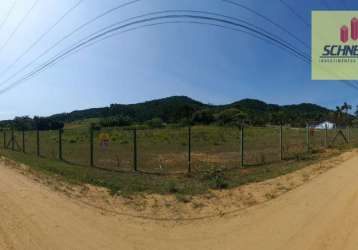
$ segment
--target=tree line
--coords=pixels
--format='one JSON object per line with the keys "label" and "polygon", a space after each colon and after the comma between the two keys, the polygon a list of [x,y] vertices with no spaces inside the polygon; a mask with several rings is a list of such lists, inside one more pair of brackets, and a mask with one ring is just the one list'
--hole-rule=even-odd
{"label": "tree line", "polygon": [[34,118],[31,118],[27,116],[22,116],[24,117],[15,117],[13,120],[3,121],[0,122],[0,127],[3,128],[13,128],[16,130],[22,130],[26,131],[33,130],[56,130],[60,129],[64,127],[64,123],[62,122],[56,121],[52,119],[44,117],[39,117],[35,116]]}
{"label": "tree line", "polygon": [[59,114],[47,117],[17,117],[12,120],[0,122],[0,127],[13,127],[20,130],[31,130],[35,129],[44,130],[52,130],[63,128],[65,123],[84,120],[90,118],[96,118],[98,127],[119,127],[137,125],[155,128],[163,127],[169,124],[174,124],[178,126],[185,126],[192,124],[230,126],[236,126],[242,123],[254,126],[260,126],[286,124],[295,127],[304,127],[308,123],[317,123],[325,121],[329,121],[334,123],[338,126],[349,125],[358,125],[358,106],[355,115],[351,115],[352,106],[346,103],[331,110],[314,104],[306,103],[295,105],[286,105],[282,106],[274,104],[268,104],[259,100],[250,99],[246,99],[226,105],[219,105],[205,104],[184,96],[176,96],[131,105],[113,104],[108,107],[90,109]]}

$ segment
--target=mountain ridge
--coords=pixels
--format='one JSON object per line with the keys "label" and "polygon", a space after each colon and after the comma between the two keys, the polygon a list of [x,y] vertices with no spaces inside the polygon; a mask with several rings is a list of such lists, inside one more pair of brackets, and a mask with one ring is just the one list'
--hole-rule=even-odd
{"label": "mountain ridge", "polygon": [[1,121],[0,127],[9,127],[14,126],[19,129],[28,129],[41,128],[42,130],[51,129],[56,129],[63,126],[67,123],[75,122],[94,118],[98,120],[100,126],[126,126],[134,124],[146,124],[150,126],[161,126],[165,124],[189,124],[187,123],[210,125],[208,124],[229,125],[236,125],[243,122],[256,126],[285,124],[295,126],[305,126],[307,122],[311,123],[316,122],[327,121],[339,122],[339,114],[334,111],[316,104],[306,103],[287,105],[270,104],[256,99],[244,99],[227,104],[220,105],[206,104],[186,96],[172,96],[164,98],[151,100],[133,104],[112,104],[106,107],[102,107],[79,110],[66,113],[60,113],[45,117],[17,117],[13,120]]}
{"label": "mountain ridge", "polygon": [[217,105],[203,103],[187,96],[172,96],[164,98],[151,100],[143,102],[131,104],[111,104],[110,106],[80,110],[76,110],[71,112],[52,115],[46,118],[53,119],[60,122],[69,122],[91,118],[101,118],[115,116],[126,116],[137,122],[143,122],[157,117],[168,123],[177,122],[198,112],[205,110],[208,112],[219,113],[228,109],[236,109],[241,111],[247,115],[246,120],[256,123],[276,123],[276,120],[285,120],[285,122],[291,122],[301,116],[301,120],[307,121],[308,120],[320,120],[333,119],[330,116],[334,111],[316,104],[306,103],[287,105],[270,104],[260,100],[247,98],[229,104]]}

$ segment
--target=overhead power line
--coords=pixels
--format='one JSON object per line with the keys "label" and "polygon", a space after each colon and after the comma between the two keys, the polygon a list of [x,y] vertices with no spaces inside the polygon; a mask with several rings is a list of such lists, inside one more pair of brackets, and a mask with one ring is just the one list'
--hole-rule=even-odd
{"label": "overhead power line", "polygon": [[303,23],[306,27],[310,28],[310,24],[305,20],[305,18],[301,15],[293,8],[284,0],[279,0],[291,13]]}
{"label": "overhead power line", "polygon": [[6,14],[3,20],[0,24],[0,31],[1,31],[7,22],[10,16],[15,8],[16,4],[16,0],[15,0],[11,6],[9,10]]}
{"label": "overhead power line", "polygon": [[[0,93],[4,93],[20,83],[30,79],[39,73],[49,68],[73,53],[77,53],[82,49],[114,35],[118,33],[126,32],[126,30],[133,30],[142,27],[148,27],[161,24],[162,23],[172,23],[179,22],[176,20],[166,21],[164,20],[177,19],[185,19],[180,22],[203,24],[209,22],[218,22],[209,24],[207,25],[217,26],[217,27],[230,25],[232,26],[237,30],[243,30],[247,33],[265,40],[305,62],[306,63],[310,63],[310,57],[306,54],[295,47],[290,45],[286,40],[279,39],[265,30],[261,30],[246,21],[236,18],[226,16],[215,13],[199,11],[175,10],[170,10],[168,11],[164,11],[151,13],[127,19],[123,21],[109,26],[96,32],[65,50],[62,51],[55,56],[51,58],[41,65],[25,75],[24,75],[1,90]],[[12,77],[1,83],[3,85],[8,82],[19,74],[21,70],[16,73]],[[161,13],[164,14],[165,12],[172,13],[169,15],[164,15],[153,17],[148,17],[148,16]],[[151,22],[161,21],[159,23],[151,23]],[[132,1],[132,3],[140,1],[140,0]],[[174,12],[178,12],[180,14],[174,14]],[[143,19],[135,20],[140,17]],[[47,54],[51,49],[46,51]],[[199,15],[200,13],[207,15]],[[231,20],[224,19],[226,18],[231,19]]]}
{"label": "overhead power line", "polygon": [[118,10],[136,3],[141,1],[143,0],[132,0],[121,4],[109,9],[94,17],[73,29],[73,30],[60,39],[34,59],[29,63],[28,63],[9,77],[5,82],[7,82],[11,80],[19,74],[27,69],[33,65],[42,58],[52,51],[69,38],[76,34],[88,26],[102,18],[107,16]]}
{"label": "overhead power line", "polygon": [[[54,65],[66,57],[74,53],[76,53],[85,47],[89,46],[91,43],[93,44],[105,37],[110,36],[123,29],[128,28],[131,26],[135,25],[149,22],[163,19],[180,18],[187,19],[185,18],[193,19],[197,19],[207,21],[215,21],[224,24],[228,24],[242,28],[257,35],[259,35],[263,38],[277,45],[281,48],[289,52],[306,63],[310,63],[310,58],[306,56],[301,54],[293,48],[289,47],[288,45],[277,40],[273,37],[242,24],[215,17],[209,16],[202,16],[190,14],[176,14],[174,15],[165,15],[133,21],[116,27],[111,26],[111,28],[101,32],[82,40],[82,42],[75,45],[68,49],[63,51],[40,66],[31,72],[27,74],[22,78],[12,83],[4,89],[0,91],[0,93],[5,92],[13,87],[18,84],[31,78],[35,75],[41,72]],[[223,17],[223,15],[218,14],[214,13],[197,11],[175,11],[178,12],[203,13]],[[357,90],[358,88],[349,81],[341,81],[349,86],[354,88]],[[152,26],[156,24],[148,24],[142,26]],[[176,12],[174,11],[161,11],[164,12]],[[152,14],[142,15],[143,16],[147,16]],[[191,23],[195,23],[192,20]]]}
{"label": "overhead power line", "polygon": [[[311,49],[311,47],[307,45],[304,41],[295,35],[284,27],[279,24],[278,24],[268,17],[257,11],[243,4],[235,2],[236,1],[230,0],[221,0],[224,2],[230,3],[234,5],[242,8],[262,18],[283,31],[289,35],[297,41],[304,45],[307,49]],[[310,24],[309,23],[305,21],[304,17],[297,12],[288,3],[283,0],[279,0],[284,6],[306,26],[310,28]],[[344,81],[343,82],[353,88],[358,89],[358,87],[354,84],[358,84],[356,82]]]}
{"label": "overhead power line", "polygon": [[38,39],[34,42],[17,58],[4,70],[0,73],[0,76],[2,76],[8,72],[10,70],[25,56],[37,45],[51,32],[69,15],[76,9],[77,9],[84,0],[80,0],[77,2],[64,13],[60,18],[43,33]]}
{"label": "overhead power line", "polygon": [[[262,37],[276,44],[280,48],[290,52],[293,55],[299,58],[305,62],[309,64],[310,58],[302,54],[294,48],[289,46],[283,42],[278,40],[273,37],[246,25],[242,24],[229,20],[213,16],[199,15],[200,11],[187,11],[187,14],[182,13],[178,14],[164,15],[148,18],[144,18],[109,29],[98,34],[95,34],[87,39],[58,54],[23,77],[16,81],[12,83],[4,89],[0,91],[2,93],[10,89],[14,86],[30,78],[40,72],[55,64],[60,60],[64,58],[73,52],[79,50],[85,46],[102,38],[106,36],[119,31],[122,29],[130,28],[135,25],[139,25],[154,21],[158,21],[168,19],[188,19],[194,21],[196,20],[201,21],[213,21],[223,25],[231,25],[235,27],[244,29],[249,32]],[[223,16],[215,14],[217,13],[212,13],[212,15]],[[207,14],[209,12],[204,12]]]}
{"label": "overhead power line", "polygon": [[0,54],[17,32],[26,20],[30,15],[33,10],[39,2],[41,0],[35,0],[35,1],[25,15],[20,21],[15,28],[3,45],[0,48]]}
{"label": "overhead power line", "polygon": [[[286,28],[275,22],[273,20],[257,11],[247,6],[240,3],[238,3],[232,0],[221,0],[224,2],[229,3],[242,8],[262,18],[292,37],[293,38],[297,41],[304,45],[307,49],[311,49],[311,47],[301,39],[288,30]],[[309,23],[306,22],[304,18],[289,5],[283,0],[280,0],[280,2],[294,14],[305,26],[310,27]],[[354,85],[358,83],[352,82],[342,81],[346,84],[358,90],[358,86]]]}
{"label": "overhead power line", "polygon": [[[48,48],[42,53],[32,61],[17,71],[4,81],[0,84],[0,86],[5,84],[13,79],[22,72],[24,71],[36,63],[36,62],[49,53],[57,47],[64,41],[71,36],[83,28],[96,20],[101,17],[108,15],[113,11],[135,3],[142,0],[134,0],[136,1],[131,1],[120,5],[113,8],[92,19],[84,24],[79,26],[69,33],[62,38],[53,45]],[[123,21],[119,22],[116,23],[106,27],[106,28],[99,30],[101,31],[115,26],[116,25],[133,20],[137,18],[148,16],[155,14],[167,13],[166,12],[168,11],[160,11],[158,12],[154,12],[148,15],[142,15],[127,19]],[[244,22],[245,24],[250,25],[250,23],[244,20],[236,18],[233,18],[233,19],[240,22]],[[265,30],[264,30],[259,27],[254,26],[254,28],[259,29],[263,32],[265,32]],[[221,14],[222,17],[227,18],[232,18],[228,16],[222,15]],[[275,38],[279,39],[277,36]]]}
{"label": "overhead power line", "polygon": [[277,28],[284,32],[307,48],[310,49],[310,46],[300,38],[291,32],[281,25],[275,22],[270,18],[255,10],[247,6],[237,2],[230,0],[222,0],[222,1],[236,6],[246,10],[260,17],[268,22]]}
{"label": "overhead power line", "polygon": [[[291,6],[285,1],[287,0],[279,0],[293,15],[301,21],[304,25],[310,29],[312,29],[311,28],[310,24],[306,21],[304,17]],[[358,83],[354,81],[349,81],[343,80],[339,82],[341,82],[345,83],[347,85],[356,89],[358,89]],[[326,7],[330,8],[327,6],[326,6]]]}

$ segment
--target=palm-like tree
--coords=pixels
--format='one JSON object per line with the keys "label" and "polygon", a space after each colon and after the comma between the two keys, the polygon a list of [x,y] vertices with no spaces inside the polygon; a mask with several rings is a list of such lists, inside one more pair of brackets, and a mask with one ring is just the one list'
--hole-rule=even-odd
{"label": "palm-like tree", "polygon": [[335,123],[338,125],[339,124],[342,117],[342,111],[341,107],[337,106],[336,105],[336,110],[334,114],[335,119]]}
{"label": "palm-like tree", "polygon": [[355,116],[358,117],[358,104],[356,107]]}
{"label": "palm-like tree", "polygon": [[341,108],[342,112],[344,112],[346,115],[352,108],[352,106],[350,105],[346,102],[345,101]]}
{"label": "palm-like tree", "polygon": [[343,105],[339,107],[339,106],[336,107],[335,116],[335,121],[337,125],[341,125],[348,124],[350,119],[349,116],[349,112],[352,108],[353,107],[346,102],[345,101]]}

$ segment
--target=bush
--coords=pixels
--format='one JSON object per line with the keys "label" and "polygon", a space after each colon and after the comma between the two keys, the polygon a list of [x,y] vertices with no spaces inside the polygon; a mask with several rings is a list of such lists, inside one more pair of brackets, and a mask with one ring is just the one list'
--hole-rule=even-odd
{"label": "bush", "polygon": [[147,126],[151,128],[163,128],[164,126],[163,120],[160,118],[154,118],[146,122]]}
{"label": "bush", "polygon": [[229,183],[228,182],[224,175],[224,170],[218,167],[215,167],[210,169],[204,174],[203,178],[205,181],[205,179],[210,181],[210,184],[211,188],[216,189],[226,189],[229,187]]}
{"label": "bush", "polygon": [[217,119],[220,125],[238,124],[241,123],[247,116],[247,115],[238,109],[234,108],[232,108],[224,110],[217,115]]}
{"label": "bush", "polygon": [[174,194],[172,193],[177,193],[181,190],[176,186],[178,185],[174,182],[170,182],[166,185],[168,186],[167,189],[168,187],[168,192]]}
{"label": "bush", "polygon": [[209,109],[206,109],[198,111],[193,114],[193,118],[192,119],[193,123],[204,124],[209,124],[215,121],[214,112],[213,110]]}
{"label": "bush", "polygon": [[129,117],[125,116],[111,116],[113,117],[109,117],[101,119],[100,124],[103,127],[117,127],[130,126],[132,123],[132,121]]}

